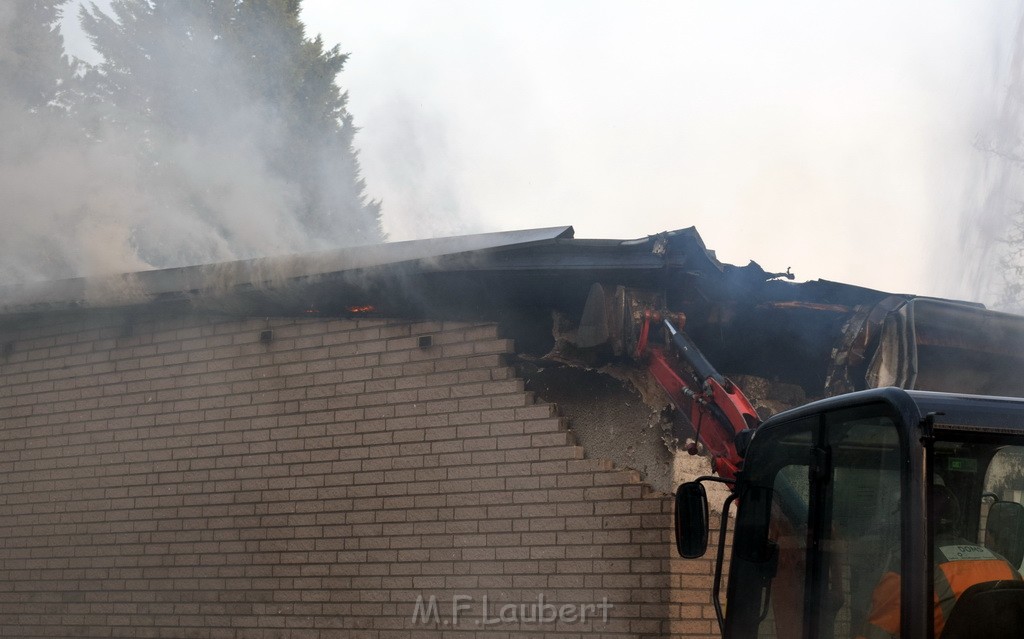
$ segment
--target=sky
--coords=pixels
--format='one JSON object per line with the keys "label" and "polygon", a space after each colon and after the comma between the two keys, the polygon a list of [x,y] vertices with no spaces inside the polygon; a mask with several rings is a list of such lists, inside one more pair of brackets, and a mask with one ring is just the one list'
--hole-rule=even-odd
{"label": "sky", "polygon": [[[473,0],[304,0],[302,17],[308,31],[351,55],[339,79],[359,130],[356,141],[370,197],[381,199],[385,231],[393,241],[492,231],[573,225],[578,238],[633,238],[694,225],[722,261],[742,265],[753,259],[770,272],[792,269],[798,280],[827,279],[892,291],[981,300],[985,294],[964,283],[963,218],[986,161],[974,143],[1002,95],[1002,78],[1020,8],[1010,0],[921,2],[728,2],[571,0],[502,2]],[[66,32],[69,48],[78,47],[73,29]]]}
{"label": "sky", "polygon": [[455,2],[305,0],[303,18],[308,28],[352,55],[341,77],[360,131],[357,142],[371,195],[383,199],[385,227],[393,240],[444,234],[572,224],[578,237],[631,238],[694,225],[721,260],[742,265],[752,259],[773,272],[791,267],[799,279],[832,279],[893,291],[965,297],[956,263],[965,190],[979,160],[973,141],[998,92],[998,68],[1015,21],[1017,7],[1011,2],[787,2]]}

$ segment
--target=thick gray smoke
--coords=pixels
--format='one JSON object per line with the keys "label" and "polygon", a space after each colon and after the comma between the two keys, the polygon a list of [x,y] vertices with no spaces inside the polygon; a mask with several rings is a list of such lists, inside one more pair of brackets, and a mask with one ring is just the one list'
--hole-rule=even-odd
{"label": "thick gray smoke", "polygon": [[[180,116],[194,119],[187,126],[164,130],[158,126],[125,124],[125,118],[107,118],[103,112],[89,114],[85,134],[78,111],[60,110],[61,98],[47,108],[28,108],[6,96],[17,92],[3,86],[0,101],[0,215],[5,227],[0,236],[0,285],[305,252],[336,247],[359,241],[303,223],[301,189],[271,166],[270,150],[277,148],[284,134],[278,113],[267,104],[197,104]],[[0,2],[0,65],[25,65],[24,52],[8,34],[15,26],[16,6],[29,4],[21,0]],[[210,51],[192,51],[190,57],[217,61],[217,73],[195,73],[197,81],[222,82],[232,63],[212,38],[206,45],[197,38],[195,47],[210,46]],[[206,96],[232,95],[232,87],[212,86],[199,89]],[[204,132],[200,135],[179,135],[181,129]],[[72,2],[64,11],[77,9]]]}

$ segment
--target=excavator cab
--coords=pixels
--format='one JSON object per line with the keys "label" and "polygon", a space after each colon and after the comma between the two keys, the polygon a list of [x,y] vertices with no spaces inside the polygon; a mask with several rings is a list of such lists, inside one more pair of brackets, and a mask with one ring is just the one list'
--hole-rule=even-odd
{"label": "excavator cab", "polygon": [[[1024,620],[1024,586],[1018,576],[1024,556],[1024,399],[993,398],[884,388],[837,396],[774,416],[754,431],[727,502],[722,506],[714,600],[723,636],[731,638],[788,637],[852,639],[879,636],[954,639],[970,635],[993,639],[1017,635]],[[722,478],[708,477],[683,485],[677,493],[676,528],[678,550],[686,557],[701,556],[707,547],[710,508],[701,482]],[[726,562],[725,543],[731,535],[733,553]]]}

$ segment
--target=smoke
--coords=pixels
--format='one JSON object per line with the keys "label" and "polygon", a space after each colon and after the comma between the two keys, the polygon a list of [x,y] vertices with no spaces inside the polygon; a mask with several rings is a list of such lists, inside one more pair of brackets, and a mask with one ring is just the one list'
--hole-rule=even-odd
{"label": "smoke", "polygon": [[[671,2],[504,3],[454,2],[442,13],[428,3],[352,1],[339,10],[331,0],[306,0],[303,13],[329,36],[353,48],[346,82],[361,123],[360,142],[367,179],[388,205],[388,229],[394,239],[429,238],[428,229],[392,223],[407,192],[411,219],[437,201],[425,194],[437,190],[480,231],[573,224],[579,237],[630,238],[695,225],[724,261],[742,264],[753,258],[775,272],[791,266],[799,279],[831,279],[886,290],[952,297],[959,288],[958,224],[978,123],[994,33],[1005,43],[1007,6],[991,3],[942,3],[926,6],[892,2],[698,3]],[[412,140],[428,151],[425,162],[406,162]]]}
{"label": "smoke", "polygon": [[[1016,27],[1011,37],[996,39],[992,54],[993,89],[989,109],[982,114],[976,145],[978,160],[974,177],[969,186],[962,218],[961,232],[967,267],[964,274],[965,286],[980,299],[1008,310],[1024,311],[1024,16],[1018,8],[1011,23]],[[1009,47],[998,46],[1005,42]]]}
{"label": "smoke", "polygon": [[8,109],[2,117],[12,134],[4,135],[7,149],[19,148],[19,153],[5,153],[0,183],[8,232],[0,235],[0,280],[6,283],[131,271],[304,251],[327,247],[328,242],[301,229],[292,213],[299,206],[296,189],[267,168],[258,149],[259,141],[243,132],[257,130],[264,134],[273,127],[257,117],[238,117],[217,139],[162,139],[163,165],[146,167],[139,159],[139,140],[112,129],[103,130],[98,141],[77,140],[71,124],[27,115]]}
{"label": "smoke", "polygon": [[482,232],[482,213],[469,196],[470,186],[463,178],[471,172],[453,148],[450,123],[442,114],[422,104],[415,104],[408,96],[392,95],[365,111],[361,139],[373,148],[374,153],[362,156],[362,164],[367,174],[374,177],[374,187],[387,195],[389,234],[399,239],[415,239],[452,236]]}
{"label": "smoke", "polygon": [[[4,33],[7,32],[16,16],[15,7],[12,3],[2,3],[0,6],[0,32]],[[18,57],[8,41],[6,46],[0,47],[0,64],[8,64],[18,61]]]}
{"label": "smoke", "polygon": [[[137,270],[146,266],[131,247],[131,221],[147,204],[131,186],[136,181],[136,168],[119,145],[109,143],[87,146],[73,142],[75,133],[66,123],[8,108],[3,116],[8,131],[4,134],[5,150],[0,177],[0,191],[3,195],[5,233],[0,236],[0,282],[9,283],[113,271]],[[68,137],[55,134],[63,128]]]}
{"label": "smoke", "polygon": [[[994,203],[983,205],[991,188],[1019,177],[989,152],[974,153],[986,163],[966,205],[960,197],[968,172],[961,160],[979,129],[961,112],[975,108],[978,51],[1012,19],[991,29],[988,5],[960,4],[925,8],[887,3],[804,4],[786,9],[750,2],[737,11],[710,4],[673,3],[503,6],[466,2],[445,13],[414,1],[391,5],[305,0],[305,20],[354,51],[343,77],[362,129],[358,136],[371,189],[388,203],[388,228],[395,240],[571,223],[587,237],[634,237],[695,224],[726,262],[757,260],[773,271],[791,266],[800,278],[822,277],[880,288],[950,296],[966,262],[955,251],[956,222],[962,220],[971,263],[988,264],[964,278],[974,283],[989,271],[1008,228]],[[200,263],[336,247],[349,238],[311,230],[292,212],[302,204],[298,186],[281,176],[267,150],[282,133],[272,108],[243,102],[212,119],[213,135],[182,136],[152,129],[143,137],[104,124],[86,141],[75,130],[20,113],[2,113],[0,191],[5,232],[0,235],[0,282]],[[65,6],[64,32],[69,51],[97,63],[76,25],[74,1]],[[935,255],[954,264],[925,291],[923,281],[945,267],[929,261]],[[1001,186],[1005,210],[1022,196]],[[885,245],[885,259],[865,259],[865,250]],[[1006,63],[989,83],[1005,86]],[[14,4],[0,1],[0,24]],[[181,115],[197,122],[210,115],[201,111]],[[0,36],[0,61],[11,52]]]}
{"label": "smoke", "polygon": [[[226,82],[236,62],[227,58],[213,37],[189,53],[189,60],[209,60],[208,68],[167,70],[167,74],[192,74],[199,99],[180,102],[189,106],[174,113],[181,121],[162,127],[158,121],[132,122],[130,113],[111,114],[109,105],[96,109],[88,103],[61,104],[79,97],[67,92],[48,109],[28,109],[6,97],[10,86],[0,96],[0,209],[5,228],[0,235],[0,285],[135,271],[313,251],[343,246],[358,240],[311,223],[301,215],[308,206],[300,186],[283,174],[272,151],[287,145],[281,114],[274,105],[246,100],[246,93]],[[0,2],[0,65],[15,65],[23,55],[4,33],[15,27],[16,3]],[[82,47],[81,31],[69,28],[76,47]],[[76,11],[75,2],[65,6],[65,13]],[[84,51],[95,62],[96,52]]]}
{"label": "smoke", "polygon": [[262,145],[276,134],[274,122],[259,112],[233,114],[220,131],[207,138],[162,139],[157,142],[167,166],[156,167],[134,186],[139,198],[148,196],[149,204],[146,209],[133,211],[131,240],[137,256],[152,265],[197,264],[268,255],[277,255],[326,248],[330,243],[303,227],[293,213],[301,207],[297,185],[290,184],[268,166]]}

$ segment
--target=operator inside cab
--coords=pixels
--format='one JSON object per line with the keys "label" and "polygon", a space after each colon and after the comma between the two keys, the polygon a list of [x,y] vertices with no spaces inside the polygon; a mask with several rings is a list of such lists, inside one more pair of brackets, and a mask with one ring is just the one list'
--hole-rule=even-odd
{"label": "operator inside cab", "polygon": [[[951,491],[943,485],[935,484],[932,488],[933,510],[935,518],[934,579],[934,635],[939,638],[958,598],[971,586],[979,583],[1002,580],[1021,580],[1020,574],[1006,559],[989,549],[963,538],[958,529],[961,516],[959,503]],[[900,577],[898,565],[886,570],[873,592],[870,611],[864,632],[859,636],[863,639],[886,639],[900,636]]]}

